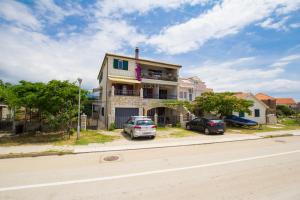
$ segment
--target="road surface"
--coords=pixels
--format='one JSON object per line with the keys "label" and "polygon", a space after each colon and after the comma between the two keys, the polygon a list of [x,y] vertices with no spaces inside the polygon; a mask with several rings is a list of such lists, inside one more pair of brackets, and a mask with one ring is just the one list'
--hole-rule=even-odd
{"label": "road surface", "polygon": [[[96,153],[73,155],[10,159],[0,160],[0,199],[6,200],[11,199],[33,200],[50,199],[99,199],[103,200],[126,199],[198,199],[231,199],[275,199],[293,200],[300,199],[300,137],[294,136],[251,141],[233,142],[218,144],[200,145],[192,146],[105,153]],[[106,156],[119,156],[119,160],[110,162],[102,161]]]}

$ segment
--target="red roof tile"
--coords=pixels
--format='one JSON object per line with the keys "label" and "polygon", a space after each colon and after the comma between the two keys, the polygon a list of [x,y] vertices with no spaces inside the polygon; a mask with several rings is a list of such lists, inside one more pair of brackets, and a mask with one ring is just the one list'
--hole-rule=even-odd
{"label": "red roof tile", "polygon": [[255,95],[256,98],[260,100],[274,100],[274,98],[266,94],[263,93],[259,93]]}
{"label": "red roof tile", "polygon": [[295,100],[292,98],[276,98],[276,104],[291,105],[292,105],[296,104]]}

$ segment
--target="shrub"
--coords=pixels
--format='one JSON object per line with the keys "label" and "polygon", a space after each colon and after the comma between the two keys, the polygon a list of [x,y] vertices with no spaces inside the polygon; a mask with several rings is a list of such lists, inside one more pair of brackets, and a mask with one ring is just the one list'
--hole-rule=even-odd
{"label": "shrub", "polygon": [[115,123],[111,123],[109,126],[108,130],[111,131],[115,130],[116,128],[116,127]]}
{"label": "shrub", "polygon": [[176,123],[175,126],[177,128],[181,128],[181,124],[180,123]]}

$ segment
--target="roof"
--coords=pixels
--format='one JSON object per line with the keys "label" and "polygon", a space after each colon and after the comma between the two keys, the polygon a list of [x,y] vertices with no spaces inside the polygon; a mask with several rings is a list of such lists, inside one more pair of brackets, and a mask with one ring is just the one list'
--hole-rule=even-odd
{"label": "roof", "polygon": [[256,98],[260,100],[273,100],[276,99],[266,94],[262,93],[259,93],[255,95]]}
{"label": "roof", "polygon": [[295,100],[292,98],[276,98],[276,104],[292,105],[296,104]]}
{"label": "roof", "polygon": [[247,97],[252,97],[257,100],[257,101],[263,105],[267,108],[269,108],[269,106],[264,103],[264,102],[259,99],[254,95],[251,93],[237,92],[236,91],[235,96],[238,98],[243,99],[247,99]]}

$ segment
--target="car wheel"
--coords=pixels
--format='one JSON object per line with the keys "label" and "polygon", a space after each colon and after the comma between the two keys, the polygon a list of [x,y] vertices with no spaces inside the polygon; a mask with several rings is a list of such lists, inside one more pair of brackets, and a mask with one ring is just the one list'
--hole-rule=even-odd
{"label": "car wheel", "polygon": [[132,130],[130,133],[130,139],[133,140],[134,140],[134,136]]}
{"label": "car wheel", "polygon": [[191,129],[190,125],[186,125],[186,129],[188,130],[192,130]]}
{"label": "car wheel", "polygon": [[209,135],[209,131],[207,127],[206,129],[205,127],[204,132],[206,135]]}
{"label": "car wheel", "polygon": [[151,136],[148,138],[152,139],[155,139],[155,136]]}

